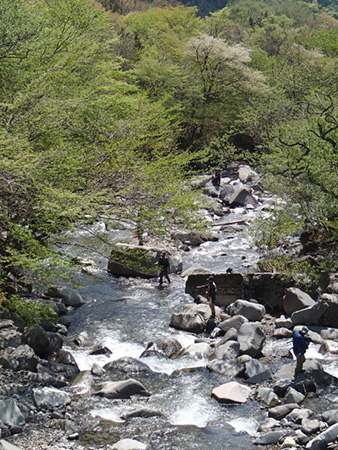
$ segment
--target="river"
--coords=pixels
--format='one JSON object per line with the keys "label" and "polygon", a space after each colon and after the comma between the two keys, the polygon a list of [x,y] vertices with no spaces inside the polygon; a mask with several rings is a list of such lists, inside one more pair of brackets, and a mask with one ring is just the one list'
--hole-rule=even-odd
{"label": "river", "polygon": [[[72,241],[85,245],[78,248],[76,255],[90,262],[89,268],[91,275],[82,272],[78,274],[79,291],[87,303],[71,313],[72,320],[65,348],[72,352],[81,370],[89,372],[73,388],[73,392],[78,394],[78,408],[82,411],[86,432],[80,436],[80,443],[95,448],[102,448],[124,438],[131,438],[147,444],[149,449],[184,449],[228,449],[245,450],[259,448],[252,443],[259,426],[267,413],[254,399],[243,405],[232,405],[220,404],[210,396],[212,389],[229,380],[206,369],[206,361],[198,356],[171,360],[154,356],[141,359],[155,372],[152,376],[140,380],[151,393],[149,398],[140,397],[129,400],[111,400],[85,395],[94,381],[89,371],[94,363],[104,366],[107,362],[127,356],[139,358],[149,342],[165,337],[174,337],[185,347],[194,342],[196,335],[169,328],[171,314],[181,311],[184,304],[192,302],[192,298],[185,293],[185,279],[177,274],[171,274],[171,284],[163,289],[158,288],[157,281],[151,280],[116,277],[109,275],[106,270],[111,243],[131,237],[131,231],[106,230],[104,223],[95,223],[67,237],[68,243]],[[223,272],[230,267],[236,272],[247,272],[260,256],[250,248],[245,225],[242,232],[222,233],[218,242],[207,242],[184,255],[183,270],[197,263],[215,273]],[[162,413],[163,417],[123,419],[124,414],[145,406]],[[225,218],[231,223],[240,220],[251,221],[264,204],[255,210],[235,209]],[[73,339],[82,331],[88,332],[91,346],[78,348],[73,343]],[[109,357],[102,355],[90,356],[89,352],[96,344],[108,347],[113,352]],[[84,249],[95,246],[97,253]],[[94,237],[100,233],[100,240]]]}

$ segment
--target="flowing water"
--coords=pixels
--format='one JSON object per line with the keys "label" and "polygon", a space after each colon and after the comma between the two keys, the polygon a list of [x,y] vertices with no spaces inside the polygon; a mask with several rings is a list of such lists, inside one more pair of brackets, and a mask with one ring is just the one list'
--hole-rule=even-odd
{"label": "flowing water", "polygon": [[[112,400],[82,395],[89,390],[93,378],[89,375],[73,388],[79,397],[84,419],[89,431],[82,436],[82,443],[93,446],[112,444],[122,438],[133,438],[147,444],[149,449],[234,449],[241,450],[255,448],[252,438],[255,434],[266,413],[254,399],[243,405],[230,405],[220,404],[210,396],[212,389],[228,381],[225,377],[212,373],[205,368],[207,362],[198,354],[194,357],[185,357],[172,360],[154,356],[140,359],[152,369],[154,375],[140,380],[151,393],[149,398],[140,397],[129,400]],[[175,273],[171,275],[171,285],[160,290],[154,280],[135,279],[110,276],[105,270],[111,246],[95,239],[94,234],[101,233],[108,242],[118,241],[131,236],[129,231],[107,231],[103,224],[94,224],[86,229],[68,236],[68,241],[84,242],[96,246],[98,253],[89,252],[81,247],[76,255],[91,262],[90,275],[79,273],[79,290],[87,304],[73,311],[71,325],[65,348],[71,351],[82,371],[90,370],[94,362],[102,366],[112,360],[127,356],[139,358],[149,342],[165,337],[175,337],[185,347],[194,342],[196,335],[169,328],[171,314],[181,311],[184,304],[192,302],[192,298],[185,293],[185,279]],[[235,272],[245,272],[257,261],[258,255],[250,248],[245,233],[221,234],[219,242],[207,242],[185,254],[184,269],[194,264],[199,264],[216,273],[223,272],[230,266]],[[124,414],[145,406],[161,412],[165,417],[122,419]],[[229,222],[241,219],[251,219],[255,213],[238,208],[226,217]],[[72,342],[73,338],[83,331],[87,331],[92,346],[77,348]],[[113,353],[108,357],[103,355],[90,356],[89,352],[95,344],[108,347]],[[99,383],[101,379],[95,379],[95,383]]]}

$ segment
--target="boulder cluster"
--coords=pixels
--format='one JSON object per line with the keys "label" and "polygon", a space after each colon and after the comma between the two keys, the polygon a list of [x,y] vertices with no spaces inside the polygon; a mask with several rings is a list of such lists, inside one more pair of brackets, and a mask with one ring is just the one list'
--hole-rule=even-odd
{"label": "boulder cluster", "polygon": [[[297,288],[291,287],[284,290],[281,311],[252,299],[238,299],[225,306],[216,306],[216,318],[212,317],[207,299],[200,295],[195,295],[195,302],[184,305],[182,311],[172,315],[171,322],[172,327],[192,333],[202,334],[189,348],[183,349],[180,354],[197,355],[207,361],[206,366],[209,370],[222,375],[228,381],[212,390],[211,394],[219,403],[240,404],[253,400],[258,401],[266,412],[266,420],[261,423],[258,431],[260,435],[254,441],[255,445],[267,446],[280,445],[275,448],[304,448],[312,450],[326,449],[338,440],[338,409],[331,409],[321,412],[304,407],[307,397],[336,385],[338,380],[324,370],[321,363],[315,359],[308,359],[304,366],[304,373],[295,377],[295,362],[284,362],[289,358],[293,358],[291,352],[293,331],[305,325],[309,326],[311,342],[325,351],[337,352],[338,329],[318,324],[331,308],[330,303],[314,301],[309,295]],[[195,293],[192,285],[208,275],[193,273],[187,281],[188,291]],[[283,354],[277,347],[281,339],[289,339],[288,351]],[[337,296],[336,278],[332,277],[329,291],[331,296]],[[274,350],[273,354],[265,351],[267,340]],[[230,274],[218,274],[219,280]]]}

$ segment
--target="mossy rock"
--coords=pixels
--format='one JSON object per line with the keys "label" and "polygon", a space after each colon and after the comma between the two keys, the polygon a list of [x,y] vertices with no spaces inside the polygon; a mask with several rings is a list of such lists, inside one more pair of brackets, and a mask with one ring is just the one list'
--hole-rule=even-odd
{"label": "mossy rock", "polygon": [[158,266],[155,265],[158,259],[158,252],[153,249],[141,246],[134,246],[127,244],[117,244],[112,250],[108,264],[108,272],[114,275],[129,277],[133,277],[154,278],[158,273]]}

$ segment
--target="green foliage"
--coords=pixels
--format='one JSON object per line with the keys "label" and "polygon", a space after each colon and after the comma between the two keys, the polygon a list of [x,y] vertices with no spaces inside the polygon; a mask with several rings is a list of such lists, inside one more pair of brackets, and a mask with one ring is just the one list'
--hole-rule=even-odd
{"label": "green foliage", "polygon": [[39,324],[44,320],[51,321],[51,322],[55,319],[56,313],[51,305],[47,305],[43,303],[38,301],[26,300],[21,299],[19,296],[11,295],[1,306],[5,311],[9,311],[15,313],[25,326],[30,327]]}
{"label": "green foliage", "polygon": [[138,271],[146,276],[153,276],[157,271],[157,269],[152,258],[147,250],[140,249],[121,246],[115,246],[111,253],[110,258],[122,264],[129,269]]}
{"label": "green foliage", "polygon": [[264,255],[277,255],[281,253],[281,247],[289,242],[289,236],[301,231],[303,224],[300,218],[293,211],[293,215],[291,215],[289,210],[282,206],[275,205],[269,212],[266,212],[256,219],[249,232],[253,245]]}
{"label": "green foliage", "polygon": [[263,272],[270,272],[282,274],[282,279],[288,280],[292,280],[301,288],[307,291],[311,291],[313,287],[317,285],[321,275],[322,271],[320,266],[312,266],[309,262],[302,260],[295,260],[285,255],[283,256],[278,256],[261,260],[258,265],[259,270]]}
{"label": "green foliage", "polygon": [[276,0],[219,2],[210,5],[212,9],[224,8],[205,18],[198,17],[197,7],[144,5],[139,1],[118,1],[114,15],[103,14],[90,0],[0,0],[0,218],[0,263],[4,274],[17,265],[28,270],[32,277],[40,275],[44,265],[65,267],[64,254],[54,255],[52,237],[84,220],[87,214],[94,219],[103,214],[107,220],[129,220],[150,235],[168,233],[171,222],[192,228],[204,225],[193,217],[199,206],[195,195],[187,186],[190,167],[202,161],[213,166],[224,166],[232,159],[243,156],[232,138],[237,135],[246,136],[252,143],[250,156],[266,175],[267,186],[279,196],[286,198],[284,219],[269,220],[257,238],[258,246],[281,246],[288,233],[300,228],[288,222],[290,204],[296,208],[299,223],[325,232],[325,243],[337,242],[337,101],[336,20],[326,15],[312,17],[313,6],[290,0],[281,3]]}

